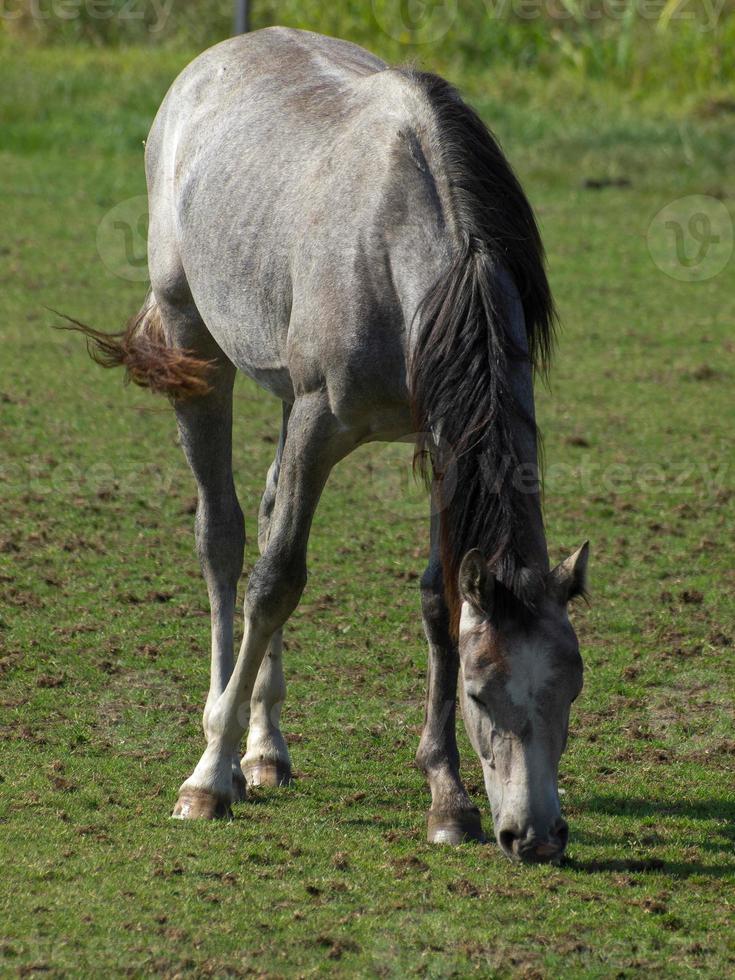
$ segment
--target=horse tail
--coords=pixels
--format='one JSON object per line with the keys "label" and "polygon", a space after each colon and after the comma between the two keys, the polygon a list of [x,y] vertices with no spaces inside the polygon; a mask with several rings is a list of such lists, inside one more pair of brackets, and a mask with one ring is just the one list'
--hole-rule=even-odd
{"label": "horse tail", "polygon": [[138,314],[131,318],[122,331],[109,333],[98,330],[63,314],[59,314],[66,322],[56,328],[80,332],[86,339],[88,353],[96,363],[107,368],[124,367],[126,384],[130,381],[155,393],[168,395],[172,400],[185,400],[207,394],[210,390],[209,378],[213,362],[198,357],[193,351],[171,345],[167,342],[159,308],[150,290],[147,298]]}

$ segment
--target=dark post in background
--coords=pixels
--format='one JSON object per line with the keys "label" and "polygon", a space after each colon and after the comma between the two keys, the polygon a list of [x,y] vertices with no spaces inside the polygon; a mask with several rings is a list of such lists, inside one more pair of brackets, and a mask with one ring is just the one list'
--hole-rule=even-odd
{"label": "dark post in background", "polygon": [[234,35],[247,33],[250,28],[249,20],[250,20],[249,0],[235,0],[234,8]]}

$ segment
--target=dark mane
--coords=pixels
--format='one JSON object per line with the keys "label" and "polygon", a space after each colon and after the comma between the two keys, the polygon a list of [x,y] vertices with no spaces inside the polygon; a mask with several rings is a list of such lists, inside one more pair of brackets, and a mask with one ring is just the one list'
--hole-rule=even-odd
{"label": "dark mane", "polygon": [[[420,329],[408,369],[415,430],[420,433],[439,432],[442,445],[450,447],[456,463],[444,474],[441,460],[432,462],[440,493],[446,493],[441,512],[442,558],[446,595],[455,626],[459,607],[457,588],[459,564],[466,551],[478,546],[503,584],[526,608],[533,604],[533,591],[525,580],[521,529],[527,521],[528,496],[515,487],[512,477],[518,462],[514,432],[519,422],[535,429],[535,424],[515,401],[511,388],[509,366],[521,357],[545,373],[553,344],[555,312],[545,271],[543,247],[531,206],[501,150],[477,114],[463,102],[451,85],[435,75],[404,69],[405,75],[423,88],[433,108],[439,135],[439,160],[449,191],[449,208],[459,239],[453,262],[447,274],[431,288],[419,307]],[[510,275],[522,300],[528,349],[520,349],[510,336],[506,293],[501,283],[504,272]],[[432,475],[427,452],[431,440],[425,436],[416,459],[425,479]]]}

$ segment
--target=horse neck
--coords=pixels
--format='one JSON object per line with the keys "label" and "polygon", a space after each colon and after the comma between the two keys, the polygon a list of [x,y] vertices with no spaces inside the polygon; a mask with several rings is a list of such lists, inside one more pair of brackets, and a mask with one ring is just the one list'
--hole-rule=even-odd
{"label": "horse neck", "polygon": [[[527,564],[543,572],[548,572],[549,560],[543,516],[540,482],[539,451],[537,432],[524,420],[520,418],[516,430],[516,443],[515,447],[518,463],[516,474],[508,474],[507,478],[516,479],[516,486],[522,487],[527,519],[518,530],[517,539],[512,544],[513,550],[523,556]],[[511,371],[511,387],[514,399],[531,420],[535,420],[532,367],[525,361],[514,366]]]}

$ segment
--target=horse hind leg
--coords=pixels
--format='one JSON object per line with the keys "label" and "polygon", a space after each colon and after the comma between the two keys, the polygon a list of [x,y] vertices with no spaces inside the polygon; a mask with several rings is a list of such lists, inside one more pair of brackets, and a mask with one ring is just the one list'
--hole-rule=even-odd
{"label": "horse hind leg", "polygon": [[247,586],[244,608],[244,633],[239,655],[226,688],[211,709],[208,724],[209,739],[207,747],[194,771],[180,789],[181,817],[197,815],[186,809],[190,799],[225,800],[231,791],[231,759],[249,725],[251,699],[259,670],[274,632],[280,629],[296,607],[306,582],[306,551],[312,519],[324,485],[332,467],[356,446],[355,433],[342,427],[333,414],[324,393],[314,392],[298,397],[292,409],[266,548],[254,567]]}
{"label": "horse hind leg", "polygon": [[[280,712],[287,693],[283,667],[283,644],[282,627],[274,632],[259,670],[250,703],[250,722],[246,751],[241,763],[245,779],[249,785],[281,786],[290,784],[292,771],[287,744],[280,730]],[[261,555],[266,551],[286,435],[290,406],[284,403],[282,426],[275,458],[269,470],[258,516],[258,544]]]}
{"label": "horse hind leg", "polygon": [[[205,738],[210,742],[209,717],[212,707],[225,689],[232,673],[234,661],[234,615],[237,587],[243,564],[245,537],[243,517],[235,491],[232,470],[232,393],[236,370],[209,334],[193,303],[178,296],[174,299],[157,298],[158,310],[168,344],[191,351],[208,365],[206,393],[173,401],[182,446],[197,484],[198,498],[195,522],[196,547],[209,596],[211,616],[211,662],[209,691],[203,716]],[[227,816],[231,802],[244,799],[245,781],[240,768],[239,751],[232,755],[232,790],[223,798],[194,793],[178,802],[173,816]]]}

